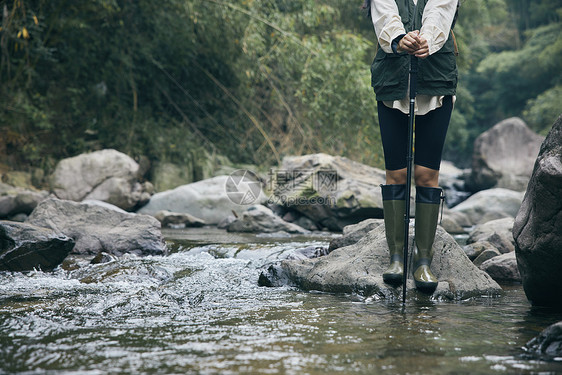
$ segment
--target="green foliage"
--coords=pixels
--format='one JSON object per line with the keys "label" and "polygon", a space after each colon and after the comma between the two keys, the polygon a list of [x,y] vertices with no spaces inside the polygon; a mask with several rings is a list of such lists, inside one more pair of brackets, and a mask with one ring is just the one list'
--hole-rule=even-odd
{"label": "green foliage", "polygon": [[[16,167],[30,164],[50,168],[57,159],[110,146],[134,156],[144,155],[154,161],[190,163],[205,150],[227,156],[235,162],[271,165],[284,155],[320,152],[343,155],[379,167],[383,165],[375,98],[370,86],[369,65],[375,53],[375,37],[371,23],[360,10],[361,1],[267,0],[170,0],[152,1],[98,0],[79,2],[56,0],[0,0],[3,17],[0,32],[0,163],[8,162]],[[535,130],[545,132],[560,109],[562,42],[560,35],[560,4],[558,0],[464,0],[455,31],[459,45],[460,83],[444,156],[462,165],[468,163],[473,140],[478,134],[506,116],[523,116]]]}

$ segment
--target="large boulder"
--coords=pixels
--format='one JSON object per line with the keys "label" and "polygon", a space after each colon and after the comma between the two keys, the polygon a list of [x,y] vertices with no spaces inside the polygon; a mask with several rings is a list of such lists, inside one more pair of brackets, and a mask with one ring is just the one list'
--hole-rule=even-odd
{"label": "large boulder", "polygon": [[66,257],[72,250],[74,246],[74,242],[71,238],[51,230],[24,223],[18,223],[6,221],[0,221],[0,271],[26,271],[36,269],[40,269],[45,271],[53,269],[63,262]]}
{"label": "large boulder", "polygon": [[151,216],[119,212],[112,209],[93,204],[78,203],[66,200],[47,199],[40,203],[27,219],[27,223],[40,227],[49,228],[72,238],[76,243],[73,253],[80,254],[96,254],[103,252],[118,256],[128,253],[139,255],[162,255],[166,253],[166,246],[160,230],[160,222]]}
{"label": "large boulder", "polygon": [[321,227],[325,227],[331,230],[341,231],[347,224],[354,224],[368,218],[382,218],[382,197],[379,185],[385,183],[385,175],[384,171],[338,156],[332,156],[325,154],[311,154],[313,155],[285,157],[280,168],[271,176],[270,187],[273,195],[271,200],[284,206],[292,208],[313,220]]}
{"label": "large boulder", "polygon": [[498,188],[481,191],[473,195],[463,202],[450,209],[450,213],[464,213],[472,225],[474,225],[501,218],[510,217],[515,217],[521,205],[523,199],[524,193],[507,189]]}
{"label": "large boulder", "polygon": [[[212,178],[181,186],[171,190],[157,193],[152,196],[148,204],[141,208],[138,212],[155,216],[159,211],[166,210],[178,213],[187,213],[205,221],[208,224],[217,224],[227,217],[232,216],[232,212],[241,213],[247,209],[248,205],[237,202],[229,193],[230,184],[233,180],[231,176],[218,176]],[[260,187],[259,195],[249,202],[257,204],[265,202],[266,198]]]}
{"label": "large boulder", "polygon": [[472,191],[477,191],[497,187],[520,191],[525,190],[533,169],[533,165],[544,137],[535,133],[519,118],[509,118],[497,124],[487,131],[483,133],[475,140],[472,163],[472,172],[469,185]]}
{"label": "large boulder", "polygon": [[51,189],[58,198],[65,200],[80,201],[88,199],[105,201],[126,210],[131,210],[140,205],[144,204],[150,197],[152,189],[151,183],[141,183],[140,180],[144,172],[134,160],[125,154],[112,149],[106,149],[61,160],[57,165],[50,179]]}
{"label": "large boulder", "polygon": [[516,217],[513,229],[518,266],[521,274],[524,289],[528,299],[534,305],[555,306],[562,307],[562,279],[559,274],[562,269],[562,140],[562,115],[556,121],[541,147],[522,205]]}
{"label": "large boulder", "polygon": [[[328,292],[357,293],[378,298],[399,298],[402,292],[402,286],[393,287],[383,282],[382,275],[389,263],[388,247],[386,241],[384,225],[380,225],[354,244],[334,250],[327,255],[315,259],[287,260],[274,264],[263,270],[259,281],[262,286],[277,286],[287,283],[306,290],[316,290]],[[431,267],[440,282],[433,294],[433,298],[460,299],[487,294],[495,295],[501,293],[501,288],[489,275],[475,267],[452,237],[443,228],[438,227],[434,245],[435,253]],[[421,294],[416,290],[410,274],[407,285],[407,295],[411,298],[417,298]]]}
{"label": "large boulder", "polygon": [[40,202],[46,198],[49,193],[45,191],[40,191],[17,187],[2,183],[0,183],[0,218],[10,218],[17,214],[30,214],[37,205]]}
{"label": "large boulder", "polygon": [[309,233],[309,231],[295,224],[284,221],[283,219],[275,215],[272,210],[262,205],[251,206],[232,222],[226,228],[228,232],[240,232],[263,233],[271,233],[283,231],[288,233],[299,234]]}

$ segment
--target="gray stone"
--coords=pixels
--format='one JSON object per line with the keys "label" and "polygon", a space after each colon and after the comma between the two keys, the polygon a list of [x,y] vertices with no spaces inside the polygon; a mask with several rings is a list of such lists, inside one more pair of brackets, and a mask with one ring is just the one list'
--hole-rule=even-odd
{"label": "gray stone", "polygon": [[562,320],[561,322],[555,323],[543,330],[539,335],[528,342],[525,346],[526,350],[531,353],[541,357],[545,356],[551,358],[562,357]]}
{"label": "gray stone", "polygon": [[497,255],[501,254],[493,245],[486,241],[479,241],[462,247],[466,255],[473,261],[482,253],[487,250],[492,249],[494,250],[499,254]]}
{"label": "gray stone", "polygon": [[263,233],[273,233],[281,231],[297,234],[304,234],[310,232],[295,224],[284,221],[283,219],[275,215],[272,210],[262,205],[255,205],[250,207],[231,223],[227,227],[227,232],[240,232]]}
{"label": "gray stone", "polygon": [[466,232],[464,228],[460,225],[450,216],[443,216],[443,217],[440,224],[448,233],[453,234],[462,234]]}
{"label": "gray stone", "polygon": [[[153,195],[147,205],[138,210],[138,213],[146,214],[154,216],[160,211],[165,210],[180,213],[186,213],[203,220],[208,224],[213,225],[217,224],[227,217],[232,216],[232,212],[240,214],[247,209],[248,205],[239,204],[232,201],[227,194],[226,186],[231,179],[227,176],[219,176],[208,179],[199,181],[186,185],[180,186],[170,191],[160,192]],[[260,196],[252,203],[257,204],[265,202],[268,198],[260,191]]]}
{"label": "gray stone", "polygon": [[515,241],[512,234],[514,219],[510,217],[502,219],[490,221],[476,226],[470,234],[466,244],[471,244],[477,242],[486,241],[493,245],[501,254],[515,251]]}
{"label": "gray stone", "polygon": [[200,227],[205,225],[204,221],[191,215],[184,213],[179,213],[167,211],[162,210],[158,212],[155,216],[156,219],[162,223],[162,227],[173,227],[177,228],[194,227]]}
{"label": "gray stone", "polygon": [[[270,270],[265,268],[260,277],[262,285],[276,286],[288,283],[305,290],[316,290],[328,292],[357,293],[382,298],[401,298],[402,286],[393,287],[383,282],[382,275],[389,262],[388,247],[386,243],[384,224],[367,233],[358,243],[337,249],[322,257],[311,259],[282,261]],[[487,294],[495,295],[501,293],[501,288],[491,277],[473,265],[453,238],[440,227],[438,228],[434,245],[435,254],[431,268],[439,280],[439,285],[433,294],[433,298],[460,299]],[[407,284],[407,297],[415,299],[421,297],[421,292],[416,291],[411,274]]]}
{"label": "gray stone", "polygon": [[498,250],[494,247],[491,247],[484,250],[474,259],[473,264],[478,267],[483,263],[491,259],[500,255],[501,255],[500,251]]}
{"label": "gray stone", "polygon": [[479,267],[488,274],[495,280],[499,282],[521,282],[521,277],[517,266],[517,262],[515,252],[512,252],[493,257],[482,263]]}
{"label": "gray stone", "polygon": [[72,250],[74,246],[74,241],[68,237],[49,229],[39,227],[24,223],[18,223],[6,221],[0,221],[0,271],[26,271],[36,269],[40,269],[45,271],[53,269],[63,262],[66,257]]}
{"label": "gray stone", "polygon": [[126,210],[130,210],[146,202],[149,198],[150,194],[144,190],[146,186],[139,181],[142,171],[137,163],[130,157],[116,150],[107,149],[60,160],[51,176],[51,188],[57,197],[64,200],[81,201],[87,199],[101,200],[115,205]]}
{"label": "gray stone", "polygon": [[503,212],[508,216],[515,217],[521,205],[524,193],[501,188],[496,188],[478,192],[470,197],[465,201],[450,209],[451,213],[459,212],[465,214],[468,218],[471,224],[475,225],[482,222],[485,215],[490,212]]}
{"label": "gray stone", "polygon": [[555,306],[562,307],[562,278],[560,274],[562,267],[562,132],[562,115],[556,121],[541,147],[526,194],[514,224],[513,233],[515,239],[517,260],[522,279],[524,289],[528,299],[534,305]]}
{"label": "gray stone", "polygon": [[338,248],[350,245],[355,243],[363,237],[369,232],[379,226],[384,224],[384,219],[368,219],[359,223],[346,226],[343,230],[343,236],[334,239],[330,242],[328,250],[330,252]]}
{"label": "gray stone", "polygon": [[482,134],[475,140],[472,164],[472,173],[470,181],[471,190],[476,191],[497,187],[521,191],[526,189],[540,145],[545,138],[531,131],[520,118],[510,118],[500,122],[490,129]]}
{"label": "gray stone", "polygon": [[357,223],[368,218],[382,218],[382,199],[379,185],[385,183],[385,174],[382,170],[358,163],[343,157],[324,154],[314,154],[302,156],[285,157],[279,170],[274,173],[269,185],[272,189],[272,198],[275,202],[297,210],[306,216],[315,220],[319,227],[325,227],[331,230],[341,231],[344,226]]}
{"label": "gray stone", "polygon": [[30,214],[40,201],[44,200],[49,194],[47,191],[40,191],[16,187],[2,183],[0,183],[0,218],[9,218],[18,214]]}
{"label": "gray stone", "polygon": [[74,239],[76,244],[73,253],[82,254],[96,254],[102,251],[114,255],[120,256],[127,253],[138,255],[162,255],[166,253],[166,246],[160,230],[160,223],[152,216],[117,212],[117,211],[96,205],[78,203],[66,200],[46,199],[39,204],[26,221],[30,224],[52,229]]}

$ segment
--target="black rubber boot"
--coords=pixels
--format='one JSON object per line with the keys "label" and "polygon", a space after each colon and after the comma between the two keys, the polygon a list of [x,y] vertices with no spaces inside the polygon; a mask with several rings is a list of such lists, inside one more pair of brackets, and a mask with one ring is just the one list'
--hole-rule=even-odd
{"label": "black rubber boot", "polygon": [[403,281],[403,267],[404,229],[405,199],[406,185],[381,185],[382,190],[385,230],[387,242],[390,254],[390,264],[387,270],[383,274],[383,281],[390,284],[401,284]]}
{"label": "black rubber boot", "polygon": [[416,187],[415,226],[415,245],[413,257],[414,265],[414,272],[413,274],[416,287],[422,291],[432,293],[436,288],[438,284],[438,280],[431,271],[430,267],[434,252],[432,247],[434,240],[437,224],[442,189],[429,187]]}

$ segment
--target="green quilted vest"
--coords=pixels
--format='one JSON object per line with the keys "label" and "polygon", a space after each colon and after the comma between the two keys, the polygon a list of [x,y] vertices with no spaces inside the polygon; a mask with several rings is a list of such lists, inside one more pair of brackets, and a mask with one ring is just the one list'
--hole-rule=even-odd
{"label": "green quilted vest", "polygon": [[[435,96],[448,95],[455,95],[458,77],[454,43],[451,33],[449,38],[441,49],[425,59],[418,59],[418,81],[417,94],[422,94]],[[374,60],[371,66],[371,84],[376,94],[376,99],[381,101],[394,100],[400,100],[406,97],[407,92],[410,56],[406,53],[394,54],[388,54],[379,46]],[[407,32],[420,28],[424,8],[428,0],[418,0],[417,10],[412,0],[395,0],[398,7],[400,16]]]}

